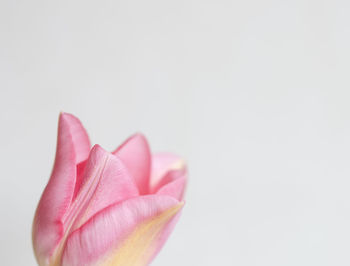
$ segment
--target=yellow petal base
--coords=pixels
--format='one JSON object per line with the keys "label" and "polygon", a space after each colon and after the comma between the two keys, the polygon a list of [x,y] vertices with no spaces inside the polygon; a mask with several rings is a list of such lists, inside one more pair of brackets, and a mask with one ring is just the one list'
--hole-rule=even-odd
{"label": "yellow petal base", "polygon": [[170,219],[174,217],[182,207],[184,203],[179,203],[179,204],[165,211],[159,215],[154,218],[143,223],[136,228],[126,240],[122,243],[120,247],[115,250],[99,265],[104,266],[143,266],[148,265],[150,258],[155,251],[156,247],[155,242],[161,232]]}

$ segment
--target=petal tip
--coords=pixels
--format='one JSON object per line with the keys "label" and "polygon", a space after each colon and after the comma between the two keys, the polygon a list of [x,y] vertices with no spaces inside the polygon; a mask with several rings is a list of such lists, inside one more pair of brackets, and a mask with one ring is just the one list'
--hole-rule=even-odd
{"label": "petal tip", "polygon": [[79,119],[73,115],[73,114],[61,111],[59,115],[60,118],[72,118],[72,117],[76,119]]}
{"label": "petal tip", "polygon": [[94,144],[91,150],[92,151],[97,151],[98,150],[105,151],[99,144],[95,144],[95,146]]}
{"label": "petal tip", "polygon": [[126,144],[130,142],[131,141],[140,141],[144,143],[148,146],[148,142],[146,137],[143,133],[139,132],[137,132],[135,133],[128,138],[127,139],[120,147],[121,148]]}

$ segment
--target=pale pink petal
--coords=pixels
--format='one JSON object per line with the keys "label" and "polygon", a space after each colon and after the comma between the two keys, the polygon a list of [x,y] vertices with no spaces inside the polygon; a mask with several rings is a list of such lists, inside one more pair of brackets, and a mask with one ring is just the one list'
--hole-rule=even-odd
{"label": "pale pink petal", "polygon": [[88,156],[90,145],[88,137],[85,130],[79,120],[73,116],[69,114],[62,113],[59,118],[57,145],[55,163],[50,179],[44,191],[38,206],[34,220],[33,227],[33,243],[36,256],[41,265],[47,265],[48,260],[61,238],[63,234],[62,217],[70,206],[72,200],[76,178],[76,164]]}
{"label": "pale pink petal", "polygon": [[167,179],[166,175],[169,171],[178,170],[182,170],[186,171],[186,165],[183,159],[176,155],[169,153],[157,153],[152,155],[152,166],[151,173],[150,188],[149,189],[150,193],[155,193],[160,187],[169,182],[169,180],[163,180],[164,178]]}
{"label": "pale pink petal", "polygon": [[159,195],[149,195],[135,198],[110,206],[93,217],[84,225],[71,234],[68,238],[62,259],[62,266],[100,265],[129,266],[139,266],[148,265],[152,259],[159,251],[165,242],[174,227],[183,204],[171,197]]}
{"label": "pale pink petal", "polygon": [[95,145],[91,151],[89,158],[86,163],[81,188],[78,193],[75,200],[64,219],[65,229],[73,230],[84,223],[95,214],[108,206],[116,203],[139,195],[137,187],[133,179],[121,160],[116,156],[102,149],[99,145]]}
{"label": "pale pink petal", "polygon": [[130,172],[134,179],[139,189],[140,194],[148,194],[148,188],[150,173],[151,160],[150,149],[148,143],[146,139],[143,135],[139,134],[135,134],[124,142],[118,149],[112,153],[115,154],[122,160]]}
{"label": "pale pink petal", "polygon": [[175,198],[179,200],[183,200],[185,189],[187,181],[187,175],[186,171],[182,170],[172,170],[174,171],[169,171],[162,180],[164,182],[161,182],[157,188],[156,193],[156,194],[163,195],[167,195]]}

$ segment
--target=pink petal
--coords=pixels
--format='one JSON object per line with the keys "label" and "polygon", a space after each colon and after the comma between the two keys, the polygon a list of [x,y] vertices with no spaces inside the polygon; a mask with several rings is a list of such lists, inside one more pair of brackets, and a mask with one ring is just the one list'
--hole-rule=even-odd
{"label": "pink petal", "polygon": [[35,253],[39,262],[43,265],[47,264],[49,258],[63,235],[62,217],[70,206],[72,200],[76,178],[76,164],[85,159],[88,155],[90,147],[89,139],[85,130],[79,120],[70,114],[61,113],[59,119],[56,155],[54,166],[50,179],[44,191],[38,206],[34,220],[33,227],[33,241]]}
{"label": "pink petal", "polygon": [[65,120],[66,120],[69,125],[69,129],[74,147],[75,157],[76,164],[77,164],[87,159],[88,155],[89,155],[91,144],[90,146],[90,141],[87,133],[82,124],[78,118],[70,114],[66,113],[61,113],[61,117]]}
{"label": "pink petal", "polygon": [[128,169],[135,180],[139,190],[140,194],[147,194],[150,174],[150,168],[151,160],[150,149],[148,143],[146,139],[143,135],[139,134],[135,134],[124,142],[118,149],[112,153],[115,154],[122,160]]}
{"label": "pink petal", "polygon": [[185,189],[187,182],[187,175],[186,171],[182,170],[172,170],[174,171],[169,171],[161,181],[157,190],[156,194],[163,195],[167,195],[175,198],[179,200],[179,201],[183,200]]}
{"label": "pink petal", "polygon": [[76,167],[76,179],[74,193],[72,201],[74,201],[78,193],[79,192],[84,181],[83,179],[84,177],[84,173],[87,162],[87,160],[80,162]]}
{"label": "pink petal", "polygon": [[171,197],[158,195],[149,195],[131,199],[109,207],[97,214],[84,225],[71,234],[67,241],[65,249],[63,253],[62,262],[62,266],[101,265],[128,266],[137,266],[148,265],[153,258],[159,251],[165,242],[172,230],[179,216],[179,212],[183,204]]}
{"label": "pink petal", "polygon": [[86,163],[81,188],[75,200],[64,219],[65,229],[72,231],[76,228],[79,227],[95,214],[108,206],[129,198],[135,197],[139,195],[137,187],[125,166],[118,157],[102,149],[99,145],[95,145],[91,151],[89,158]]}
{"label": "pink petal", "polygon": [[150,185],[150,193],[156,193],[156,191],[160,189],[160,187],[164,185],[170,181],[171,180],[165,181],[163,179],[163,178],[167,179],[166,175],[169,171],[178,170],[182,170],[186,171],[186,166],[184,160],[178,156],[170,153],[157,153],[152,156],[152,165]]}

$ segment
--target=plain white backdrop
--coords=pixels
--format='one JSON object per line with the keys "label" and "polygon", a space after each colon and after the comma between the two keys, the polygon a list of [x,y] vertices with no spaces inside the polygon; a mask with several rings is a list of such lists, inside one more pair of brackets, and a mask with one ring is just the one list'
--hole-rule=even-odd
{"label": "plain white backdrop", "polygon": [[107,149],[113,149],[134,132],[141,131],[148,137],[154,151],[173,151],[185,157],[189,163],[190,177],[186,205],[181,219],[169,241],[152,266],[230,265],[245,266],[341,266],[350,265],[350,75],[350,2],[327,0],[266,1],[254,0],[243,1],[205,0],[168,1],[154,0],[48,1],[0,0],[0,211],[0,264],[7,266],[36,265],[31,246],[31,223],[38,200],[49,177],[54,158],[58,114],[61,110],[77,115],[87,128],[93,143],[98,143]]}

